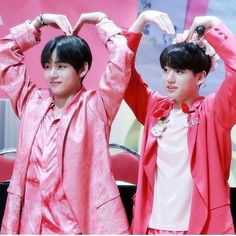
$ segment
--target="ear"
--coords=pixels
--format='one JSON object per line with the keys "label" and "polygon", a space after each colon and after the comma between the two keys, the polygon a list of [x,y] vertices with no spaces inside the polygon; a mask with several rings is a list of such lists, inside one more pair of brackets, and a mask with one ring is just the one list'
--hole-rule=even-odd
{"label": "ear", "polygon": [[203,82],[204,84],[204,82],[206,78],[206,71],[203,71],[197,74],[198,78],[197,85],[200,86]]}
{"label": "ear", "polygon": [[89,66],[87,62],[84,62],[84,63],[81,69],[80,70],[80,78],[82,78],[87,74]]}

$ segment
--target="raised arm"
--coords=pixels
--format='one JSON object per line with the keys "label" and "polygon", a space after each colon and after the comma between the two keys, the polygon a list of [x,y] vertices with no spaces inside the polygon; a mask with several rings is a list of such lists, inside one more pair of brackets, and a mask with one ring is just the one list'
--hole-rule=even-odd
{"label": "raised arm", "polygon": [[44,14],[39,16],[38,16],[32,21],[28,21],[11,29],[10,30],[10,34],[0,40],[0,89],[8,96],[11,101],[14,110],[17,116],[20,118],[26,104],[30,97],[36,90],[35,85],[30,82],[30,78],[27,72],[26,67],[24,63],[24,52],[35,45],[40,42],[41,28],[45,25],[47,25],[58,28],[67,34],[71,34],[72,28],[66,17],[67,16],[55,14]]}
{"label": "raised arm", "polygon": [[[139,43],[141,39],[141,33],[146,25],[150,23],[154,23],[162,30],[169,34],[174,34],[175,32],[174,27],[169,17],[166,13],[160,11],[152,10],[149,10],[142,12],[131,26],[126,34],[127,40],[128,40],[128,44],[131,49],[136,55]],[[132,66],[132,72],[130,81],[127,89],[125,95],[125,100],[131,109],[134,113],[137,119],[143,124],[145,121],[146,113],[146,109],[151,92],[146,83],[142,79],[140,75],[135,68],[135,61],[133,61]]]}
{"label": "raised arm", "polygon": [[[99,115],[104,121],[106,123],[110,125],[114,118],[119,108],[123,98],[130,76],[130,67],[133,54],[128,47],[126,39],[122,34],[121,29],[116,26],[112,21],[108,19],[106,15],[100,12],[93,13],[85,13],[81,15],[74,29],[74,33],[77,33],[82,26],[87,23],[96,24],[97,33],[100,38],[105,45],[108,51],[109,58],[108,63],[102,76],[99,85],[96,98],[97,100],[90,104],[91,109]],[[103,106],[99,105],[99,104],[103,103]]]}
{"label": "raised arm", "polygon": [[[205,34],[214,27],[220,24],[221,22],[222,21],[218,18],[214,16],[198,16],[197,18],[196,16],[192,24],[189,29],[187,36],[187,40],[188,40],[193,37],[193,35],[198,27],[200,26],[204,27],[204,33],[202,34]],[[202,35],[198,36],[200,37],[204,36]]]}
{"label": "raised arm", "polygon": [[149,10],[142,12],[131,26],[129,29],[130,32],[139,33],[141,33],[146,25],[150,23],[153,23],[157,25],[160,29],[164,31],[168,34],[174,34],[175,32],[174,26],[173,25],[169,17],[166,13],[160,11],[152,10]]}
{"label": "raised arm", "polygon": [[196,17],[193,22],[192,26],[190,28],[189,37],[191,37],[196,27],[201,26],[205,26],[205,32],[203,36],[215,50],[222,60],[224,61],[226,73],[225,74],[225,79],[222,83],[220,87],[217,91],[215,95],[214,111],[216,118],[222,126],[226,129],[231,130],[232,126],[236,123],[236,64],[236,47],[233,45],[236,45],[236,38],[234,34],[226,27],[220,19],[214,16],[204,16],[200,17]]}
{"label": "raised arm", "polygon": [[65,15],[55,14],[41,14],[35,18],[32,22],[32,23],[37,31],[38,30],[44,26],[50,26],[61,30],[67,35],[71,35],[72,33],[72,29],[71,25],[69,21]]}

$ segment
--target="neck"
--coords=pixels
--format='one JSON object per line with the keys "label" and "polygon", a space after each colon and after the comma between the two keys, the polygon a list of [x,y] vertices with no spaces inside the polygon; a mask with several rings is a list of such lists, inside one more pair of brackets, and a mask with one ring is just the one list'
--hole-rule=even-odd
{"label": "neck", "polygon": [[62,114],[64,110],[64,109],[66,106],[71,100],[73,96],[68,96],[70,97],[64,98],[54,97],[55,106],[54,107],[54,112],[56,117],[60,117]]}
{"label": "neck", "polygon": [[199,98],[199,94],[196,94],[196,96],[194,96],[189,99],[183,100],[178,100],[180,101],[175,100],[174,105],[175,108],[181,108],[182,104],[184,103],[190,107],[192,106],[195,101]]}

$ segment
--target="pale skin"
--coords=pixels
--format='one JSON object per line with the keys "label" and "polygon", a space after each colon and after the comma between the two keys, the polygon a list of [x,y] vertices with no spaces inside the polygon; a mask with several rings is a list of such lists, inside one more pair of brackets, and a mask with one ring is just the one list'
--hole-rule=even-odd
{"label": "pale skin", "polygon": [[[174,100],[176,108],[180,108],[182,103],[186,103],[187,105],[191,106],[194,101],[199,97],[199,86],[205,81],[206,75],[205,71],[195,74],[190,70],[176,70],[170,67],[166,66],[163,73],[163,81],[164,85],[167,95]],[[168,34],[175,34],[174,26],[172,22],[167,14],[163,12],[154,10],[148,10],[141,13],[134,23],[133,23],[129,29],[130,32],[138,33],[142,32],[146,24],[154,23],[162,30]],[[195,18],[186,36],[187,37],[181,41],[187,41],[191,38],[195,31],[198,26],[205,26],[205,33],[213,27],[217,25],[221,22],[220,19],[214,16],[200,16]]]}
{"label": "pale skin", "polygon": [[[71,64],[67,63],[61,62],[57,60],[56,53],[55,49],[52,54],[51,61],[45,65],[44,72],[45,79],[47,82],[48,86],[52,93],[55,103],[54,109],[54,113],[56,117],[60,116],[63,112],[65,107],[70,101],[73,96],[80,91],[82,86],[81,82],[81,78],[87,74],[88,70],[88,63],[85,62],[82,68],[78,71],[75,70]],[[85,13],[81,14],[73,29],[68,19],[65,15],[55,14],[43,14],[42,17],[44,23],[51,27],[59,29],[63,31],[65,35],[77,34],[83,26],[85,24],[97,24],[103,19],[107,17],[104,13],[100,12],[94,12],[90,13]],[[40,30],[43,26],[39,19],[38,15],[32,22],[36,30]]]}

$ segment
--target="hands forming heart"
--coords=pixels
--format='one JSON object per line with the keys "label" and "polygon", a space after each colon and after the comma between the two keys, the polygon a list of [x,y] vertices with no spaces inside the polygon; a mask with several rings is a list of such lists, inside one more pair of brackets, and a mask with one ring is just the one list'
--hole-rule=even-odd
{"label": "hands forming heart", "polygon": [[57,14],[50,14],[46,13],[39,16],[35,18],[32,22],[36,29],[40,29],[42,27],[46,25],[50,26],[54,28],[60,29],[67,35],[72,35],[72,34],[76,35],[80,31],[84,24],[96,24],[100,22],[103,18],[107,18],[106,14],[105,14],[101,12],[92,12],[88,13],[82,13],[79,18],[74,27],[73,29],[68,19],[65,15]]}

